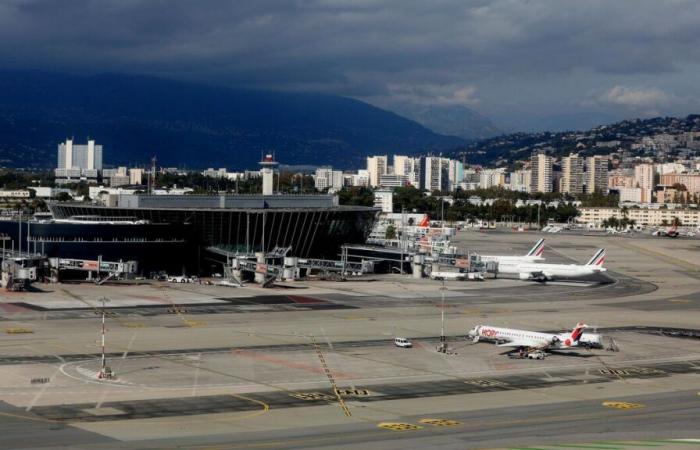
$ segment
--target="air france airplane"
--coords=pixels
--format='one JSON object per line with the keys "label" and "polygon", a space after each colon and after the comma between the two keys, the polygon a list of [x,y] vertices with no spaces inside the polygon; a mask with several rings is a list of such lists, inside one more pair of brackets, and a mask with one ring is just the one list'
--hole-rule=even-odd
{"label": "air france airplane", "polygon": [[503,255],[481,255],[481,260],[484,262],[490,262],[492,261],[500,263],[508,263],[531,262],[541,261],[545,259],[542,255],[544,251],[544,243],[545,239],[541,237],[525,256]]}
{"label": "air france airplane", "polygon": [[564,350],[578,347],[583,331],[588,326],[583,323],[578,323],[574,329],[569,333],[563,333],[555,334],[536,332],[525,330],[502,328],[485,325],[478,325],[467,334],[475,343],[480,340],[493,341],[497,342],[500,347],[512,347],[530,350]]}
{"label": "air france airplane", "polygon": [[525,262],[516,262],[506,261],[499,263],[498,272],[501,273],[518,275],[519,279],[543,282],[564,278],[569,279],[583,278],[588,276],[607,271],[603,266],[605,258],[605,249],[599,249],[589,261],[585,265],[575,264],[552,264]]}

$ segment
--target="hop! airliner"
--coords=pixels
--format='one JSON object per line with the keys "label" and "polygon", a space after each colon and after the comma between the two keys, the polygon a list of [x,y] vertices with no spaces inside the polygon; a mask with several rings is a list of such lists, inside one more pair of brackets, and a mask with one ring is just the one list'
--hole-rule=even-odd
{"label": "hop! airliner", "polygon": [[497,342],[499,347],[513,347],[530,351],[535,350],[562,350],[571,349],[579,346],[580,340],[584,330],[588,326],[583,323],[578,323],[570,333],[564,333],[554,334],[515,329],[497,327],[486,325],[478,325],[467,334],[475,343],[480,340],[493,341]]}
{"label": "hop! airliner", "polygon": [[603,266],[605,259],[605,249],[599,249],[589,261],[585,265],[575,264],[552,264],[528,262],[506,261],[500,262],[498,268],[498,273],[513,274],[517,275],[522,280],[529,280],[543,282],[564,278],[569,279],[583,278],[588,276],[607,271]]}
{"label": "hop! airliner", "polygon": [[540,238],[526,255],[521,256],[507,255],[480,255],[483,262],[490,262],[492,261],[500,263],[498,264],[507,263],[534,262],[545,260],[543,256],[544,249],[544,244],[545,238]]}

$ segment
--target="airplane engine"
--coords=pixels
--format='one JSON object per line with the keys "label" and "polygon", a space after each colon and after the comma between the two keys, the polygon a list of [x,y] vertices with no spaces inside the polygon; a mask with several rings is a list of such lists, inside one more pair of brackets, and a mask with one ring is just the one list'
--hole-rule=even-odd
{"label": "airplane engine", "polygon": [[522,280],[530,280],[531,278],[531,274],[527,273],[519,273],[519,279]]}

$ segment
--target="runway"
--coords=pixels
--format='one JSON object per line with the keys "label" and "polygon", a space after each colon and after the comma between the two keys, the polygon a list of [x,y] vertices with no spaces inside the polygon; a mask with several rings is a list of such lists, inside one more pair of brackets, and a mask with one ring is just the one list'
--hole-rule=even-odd
{"label": "runway", "polygon": [[[294,449],[300,448],[389,449],[416,449],[433,448],[456,449],[501,448],[537,449],[586,448],[615,450],[657,448],[692,449],[698,446],[698,415],[700,411],[700,397],[695,389],[668,393],[620,397],[610,401],[592,400],[481,409],[477,411],[436,413],[402,416],[387,422],[362,421],[343,425],[313,426],[292,429],[199,436],[195,438],[182,437],[157,439],[146,442],[119,442],[71,427],[17,420],[4,416],[3,428],[12,428],[2,441],[6,448],[44,448],[50,438],[52,448],[69,442],[72,449],[218,449],[225,450],[257,448]],[[691,439],[696,441],[685,443],[681,439]],[[8,410],[2,407],[0,413]]]}

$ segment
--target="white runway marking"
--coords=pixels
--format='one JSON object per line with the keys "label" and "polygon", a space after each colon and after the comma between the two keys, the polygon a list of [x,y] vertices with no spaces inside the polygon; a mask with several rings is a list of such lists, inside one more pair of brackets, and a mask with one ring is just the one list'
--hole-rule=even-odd
{"label": "white runway marking", "polygon": [[200,370],[201,360],[201,353],[199,354],[199,358],[197,361],[195,370],[193,386],[192,387],[192,397],[196,396],[196,392],[198,383],[198,379]]}
{"label": "white runway marking", "polygon": [[49,379],[48,383],[45,383],[39,391],[35,396],[27,407],[26,410],[28,412],[30,411],[47,389],[50,385],[55,376],[57,375],[61,368],[61,366],[54,371],[54,372]]}

